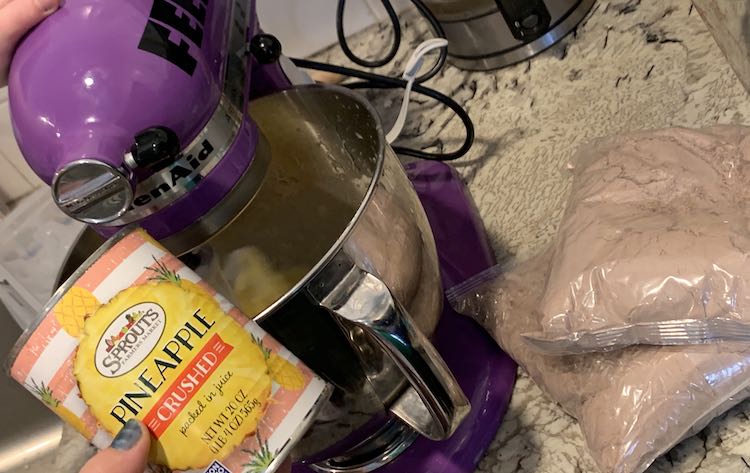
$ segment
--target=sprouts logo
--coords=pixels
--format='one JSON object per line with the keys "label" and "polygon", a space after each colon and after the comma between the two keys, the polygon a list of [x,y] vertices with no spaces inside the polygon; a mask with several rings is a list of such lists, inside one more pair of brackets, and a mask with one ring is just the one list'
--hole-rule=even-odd
{"label": "sprouts logo", "polygon": [[96,348],[95,365],[100,374],[108,378],[119,377],[131,371],[154,349],[164,331],[166,319],[165,312],[161,306],[152,302],[144,302],[131,307],[124,311],[114,319],[104,332]]}

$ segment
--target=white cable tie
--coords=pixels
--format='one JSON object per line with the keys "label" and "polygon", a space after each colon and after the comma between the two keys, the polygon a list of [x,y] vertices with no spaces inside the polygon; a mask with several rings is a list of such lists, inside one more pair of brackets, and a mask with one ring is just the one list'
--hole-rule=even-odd
{"label": "white cable tie", "polygon": [[447,47],[449,42],[442,38],[434,38],[423,42],[416,47],[406,65],[402,78],[407,81],[399,114],[393,126],[386,136],[387,143],[391,144],[400,136],[406,121],[412,88],[420,70],[424,64],[424,56],[435,49]]}

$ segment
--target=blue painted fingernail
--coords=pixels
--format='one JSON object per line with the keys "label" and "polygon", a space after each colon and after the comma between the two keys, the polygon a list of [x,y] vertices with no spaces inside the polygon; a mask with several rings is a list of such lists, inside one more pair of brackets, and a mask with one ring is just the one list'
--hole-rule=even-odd
{"label": "blue painted fingernail", "polygon": [[138,441],[142,434],[142,430],[138,421],[131,418],[119,432],[113,440],[110,446],[115,449],[125,451],[133,447]]}

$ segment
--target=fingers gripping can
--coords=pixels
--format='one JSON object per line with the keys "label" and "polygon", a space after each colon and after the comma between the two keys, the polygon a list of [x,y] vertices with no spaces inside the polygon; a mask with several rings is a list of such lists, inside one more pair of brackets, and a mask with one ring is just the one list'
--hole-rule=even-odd
{"label": "fingers gripping can", "polygon": [[149,429],[152,439],[150,458],[153,470],[230,472],[237,473],[274,471],[313,419],[316,412],[330,394],[330,388],[295,357],[141,229],[120,232],[95,253],[56,291],[35,327],[27,331],[15,347],[8,366],[11,376],[99,448],[108,446],[114,434],[132,417],[141,420]]}

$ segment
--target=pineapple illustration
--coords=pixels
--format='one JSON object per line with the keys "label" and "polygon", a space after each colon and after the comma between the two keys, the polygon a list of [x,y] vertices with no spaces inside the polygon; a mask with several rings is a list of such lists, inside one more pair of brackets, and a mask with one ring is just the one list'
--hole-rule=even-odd
{"label": "pineapple illustration", "polygon": [[[243,421],[229,430],[221,445],[215,446],[199,441],[200,427],[196,426],[185,432],[180,432],[180,421],[167,426],[158,439],[152,444],[151,461],[168,466],[173,470],[203,470],[213,459],[226,457],[257,429],[269,406],[273,384],[263,350],[251,340],[244,328],[225,313],[214,298],[196,284],[184,280],[158,262],[154,267],[157,275],[151,283],[133,286],[121,291],[86,320],[86,328],[73,363],[73,371],[83,398],[93,416],[103,429],[113,433],[120,428],[119,421],[111,415],[113,401],[130,389],[140,370],[123,373],[118,372],[119,376],[108,377],[97,368],[97,350],[110,340],[110,335],[116,337],[122,333],[122,327],[138,324],[140,304],[155,304],[159,309],[153,309],[152,326],[155,330],[139,339],[142,344],[129,353],[151,367],[159,355],[148,344],[154,347],[163,334],[172,334],[183,328],[186,322],[191,321],[198,326],[206,323],[205,328],[221,338],[207,337],[201,342],[196,337],[190,341],[224,354],[213,362],[221,364],[215,375],[209,375],[198,385],[195,380],[198,400],[209,394],[213,401],[203,401],[205,410],[202,419],[217,419],[225,405],[214,383],[221,375],[223,392],[232,397],[241,392],[245,401],[252,404],[252,408],[242,413]],[[143,412],[147,412],[159,402],[157,398],[143,401]],[[175,383],[180,375],[175,373],[165,373],[165,384]],[[185,411],[195,409],[198,404],[185,403]],[[199,310],[202,322],[196,321],[195,316]],[[192,356],[199,356],[197,344]]]}
{"label": "pineapple illustration", "polygon": [[265,347],[259,338],[253,336],[253,340],[262,350],[271,376],[274,382],[275,382],[285,389],[292,391],[299,391],[305,387],[305,380],[303,372],[287,360],[275,353]]}
{"label": "pineapple illustration", "polygon": [[278,452],[273,452],[269,449],[268,442],[262,440],[260,434],[256,434],[259,446],[259,450],[247,450],[243,449],[243,452],[248,453],[252,455],[252,459],[250,462],[243,465],[245,468],[244,473],[265,473],[278,454]]}
{"label": "pineapple illustration", "polygon": [[64,330],[70,335],[79,339],[82,334],[85,318],[89,316],[95,312],[101,304],[93,295],[92,293],[78,286],[73,286],[53,308],[54,314]]}
{"label": "pineapple illustration", "polygon": [[301,370],[282,357],[272,352],[267,360],[267,362],[272,379],[284,388],[293,391],[298,391],[304,388],[305,384],[304,376]]}
{"label": "pineapple illustration", "polygon": [[151,267],[145,268],[155,273],[155,275],[149,278],[149,281],[161,282],[163,281],[170,282],[190,292],[202,294],[212,297],[207,291],[194,282],[183,279],[175,271],[171,270],[163,263],[156,259],[156,257],[152,256],[156,266],[155,268]]}
{"label": "pineapple illustration", "polygon": [[55,398],[52,391],[44,382],[38,383],[32,379],[31,385],[27,386],[40,400],[52,410],[64,421],[73,427],[88,439],[92,434],[89,428],[82,419],[63,406],[59,400]]}
{"label": "pineapple illustration", "polygon": [[31,385],[27,386],[43,403],[52,408],[59,407],[60,401],[55,398],[52,391],[44,382],[38,383],[35,380],[31,379]]}

